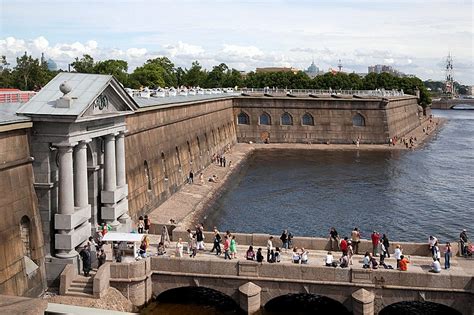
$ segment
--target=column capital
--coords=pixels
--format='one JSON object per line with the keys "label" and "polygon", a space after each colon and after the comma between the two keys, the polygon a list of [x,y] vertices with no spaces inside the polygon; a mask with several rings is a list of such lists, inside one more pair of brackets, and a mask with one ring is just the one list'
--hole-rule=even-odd
{"label": "column capital", "polygon": [[118,132],[117,131],[117,136],[122,137],[120,136],[125,136],[125,134],[129,131],[127,130],[122,130]]}
{"label": "column capital", "polygon": [[103,137],[107,140],[114,140],[115,138],[118,134],[119,133],[110,133],[112,134],[108,134]]}
{"label": "column capital", "polygon": [[74,147],[78,144],[78,142],[74,142],[70,143],[60,142],[62,143],[54,143],[52,144],[53,146],[58,148],[58,150],[65,151],[69,150],[67,149],[72,149]]}

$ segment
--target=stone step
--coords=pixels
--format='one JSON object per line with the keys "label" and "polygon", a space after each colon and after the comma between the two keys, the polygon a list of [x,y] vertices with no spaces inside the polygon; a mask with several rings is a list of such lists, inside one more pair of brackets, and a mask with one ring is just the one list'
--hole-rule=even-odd
{"label": "stone step", "polygon": [[91,277],[87,278],[83,277],[79,278],[78,277],[74,278],[73,282],[78,283],[93,283],[93,278]]}
{"label": "stone step", "polygon": [[71,292],[68,290],[69,291],[65,294],[68,296],[78,297],[87,298],[94,298],[93,294],[91,293],[75,292]]}
{"label": "stone step", "polygon": [[93,284],[92,283],[88,284],[90,283],[76,283],[72,282],[70,286],[70,288],[88,288],[92,289],[93,288]]}
{"label": "stone step", "polygon": [[84,288],[70,287],[67,291],[67,293],[73,293],[71,292],[78,293],[76,292],[82,293],[86,293],[92,295],[93,291],[92,288]]}

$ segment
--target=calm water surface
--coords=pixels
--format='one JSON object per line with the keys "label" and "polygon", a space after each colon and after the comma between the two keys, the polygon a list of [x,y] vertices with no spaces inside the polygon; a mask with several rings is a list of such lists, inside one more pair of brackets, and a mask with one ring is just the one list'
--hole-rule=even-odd
{"label": "calm water surface", "polygon": [[474,111],[460,110],[456,111],[435,111],[434,115],[448,118],[447,123],[424,147],[415,151],[392,152],[378,151],[320,151],[298,150],[258,151],[249,160],[248,164],[234,180],[231,187],[205,216],[204,222],[207,227],[217,226],[222,230],[230,230],[249,233],[256,232],[279,234],[283,228],[289,228],[295,235],[314,236],[326,236],[330,226],[335,226],[340,233],[347,235],[356,226],[362,230],[363,236],[368,237],[373,228],[386,234],[392,239],[403,241],[426,241],[429,234],[437,235],[440,240],[456,240],[461,229],[472,226],[474,180]]}

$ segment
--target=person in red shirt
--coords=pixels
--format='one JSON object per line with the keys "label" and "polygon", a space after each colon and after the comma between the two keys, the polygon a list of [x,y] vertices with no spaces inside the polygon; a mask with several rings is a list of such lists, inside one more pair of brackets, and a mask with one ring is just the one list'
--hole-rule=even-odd
{"label": "person in red shirt", "polygon": [[401,259],[399,263],[399,267],[400,271],[407,271],[409,260],[402,255],[401,258]]}
{"label": "person in red shirt", "polygon": [[230,244],[230,240],[228,236],[229,235],[225,235],[224,248],[224,259],[228,259],[230,260],[231,258],[229,254]]}
{"label": "person in red shirt", "polygon": [[341,252],[342,250],[343,255],[347,255],[348,247],[348,242],[347,244],[348,238],[346,237],[345,236],[343,240],[341,240],[340,246]]}
{"label": "person in red shirt", "polygon": [[378,247],[380,238],[380,234],[378,233],[374,230],[372,234],[371,233],[371,237],[373,248],[373,254],[374,256],[378,256]]}

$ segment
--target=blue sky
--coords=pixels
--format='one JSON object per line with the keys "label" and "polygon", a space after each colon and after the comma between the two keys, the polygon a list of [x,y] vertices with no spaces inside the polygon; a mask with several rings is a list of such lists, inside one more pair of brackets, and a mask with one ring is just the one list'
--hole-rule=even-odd
{"label": "blue sky", "polygon": [[336,67],[340,58],[345,71],[367,72],[367,66],[375,64],[388,64],[406,73],[412,73],[424,79],[443,79],[443,61],[449,51],[454,56],[455,78],[465,84],[474,84],[473,21],[473,5],[471,0],[434,0],[430,1],[414,0],[393,1],[389,0],[277,1],[266,0],[254,1],[207,0],[147,1],[102,0],[44,1],[0,0],[0,53],[7,56],[11,62],[25,50],[39,57],[42,51],[64,68],[76,57],[88,52],[97,60],[116,58],[128,60],[131,70],[151,57],[167,56],[178,66],[189,67],[193,60],[199,60],[207,69],[223,61],[236,69],[249,71],[262,66],[291,66],[302,69],[308,67],[312,60],[323,70]]}

